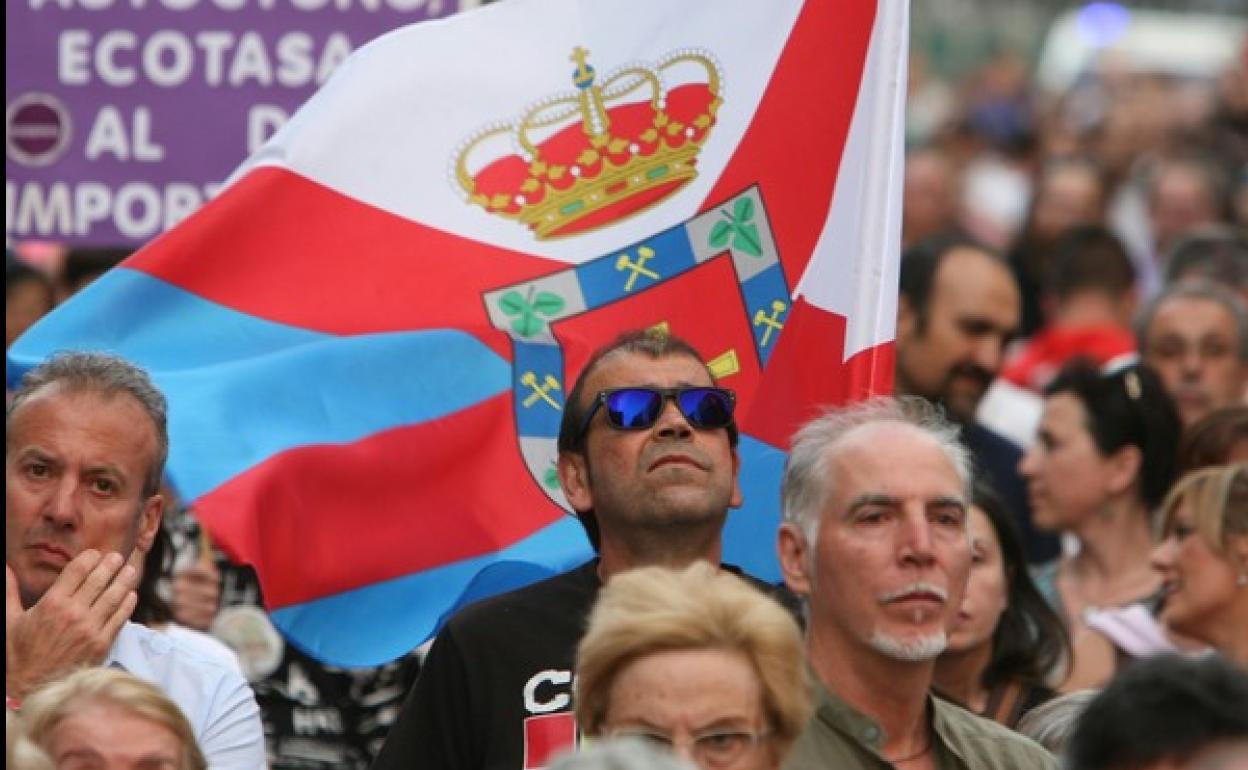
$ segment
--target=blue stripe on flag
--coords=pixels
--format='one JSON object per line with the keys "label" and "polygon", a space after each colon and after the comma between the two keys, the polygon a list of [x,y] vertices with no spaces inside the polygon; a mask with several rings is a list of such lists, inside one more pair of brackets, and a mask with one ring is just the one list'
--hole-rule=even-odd
{"label": "blue stripe on flag", "polygon": [[510,364],[470,334],[449,329],[350,336],[325,335],[270,322],[232,310],[135,271],[118,270],[100,280],[110,282],[104,291],[85,290],[84,295],[24,336],[9,354],[10,372],[28,369],[53,351],[66,348],[112,350],[147,368],[170,402],[170,474],[182,497],[193,499],[279,452],[307,444],[348,443],[386,429],[435,419],[510,390]]}
{"label": "blue stripe on flag", "polygon": [[[274,622],[293,644],[334,666],[372,666],[409,652],[411,640],[428,639],[456,609],[478,599],[517,588],[577,566],[592,557],[580,522],[568,515],[503,550],[271,612]],[[744,435],[739,448],[744,466],[752,470],[742,478],[745,506],[731,513],[724,531],[724,560],[763,580],[774,583],[780,580],[775,546],[780,506],[776,494],[786,454]],[[439,614],[435,608],[451,605],[447,600],[431,601],[431,597],[457,597],[450,608]]]}
{"label": "blue stripe on flag", "polygon": [[[411,641],[430,638],[455,609],[476,599],[525,585],[574,567],[593,556],[579,521],[568,516],[497,552],[465,560],[316,600],[275,610],[271,614],[274,624],[299,648],[334,666],[374,666],[409,652]],[[450,597],[458,597],[444,615],[438,610],[448,606]]]}
{"label": "blue stripe on flag", "polygon": [[[326,334],[268,321],[227,308],[147,274],[126,268],[116,268],[106,273],[32,328],[18,340],[9,352],[9,361],[24,372],[55,350],[66,348],[115,351],[150,369],[162,371],[197,368],[261,355],[329,338]],[[13,366],[9,366],[8,380],[13,385]]]}

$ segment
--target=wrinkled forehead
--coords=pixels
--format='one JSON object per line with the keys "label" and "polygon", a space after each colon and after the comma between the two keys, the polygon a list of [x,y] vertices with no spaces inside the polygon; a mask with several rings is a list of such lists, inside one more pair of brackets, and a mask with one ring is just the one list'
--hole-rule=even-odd
{"label": "wrinkled forehead", "polygon": [[[46,420],[32,425],[30,417],[44,416],[51,412],[59,417],[68,410],[74,418],[85,417],[91,419],[96,430],[106,430],[120,438],[128,439],[148,454],[154,454],[158,443],[156,426],[148,413],[134,396],[124,391],[110,391],[63,381],[56,381],[29,392],[11,406],[6,414],[6,452],[14,447],[14,442],[38,441],[40,437],[29,435],[29,431],[46,424]],[[63,419],[69,420],[71,415],[65,415]]]}
{"label": "wrinkled forehead", "polygon": [[585,382],[585,390],[590,396],[604,389],[635,386],[671,387],[681,385],[713,385],[713,380],[705,364],[695,357],[682,353],[653,357],[646,354],[625,350],[620,350],[609,353],[600,359],[589,373]]}
{"label": "wrinkled forehead", "polygon": [[956,497],[965,501],[966,483],[953,460],[935,437],[915,426],[901,422],[886,421],[862,425],[848,431],[825,455],[825,470],[828,479],[842,501],[864,494],[919,494],[932,497]]}
{"label": "wrinkled forehead", "polygon": [[1149,337],[1155,338],[1163,335],[1198,336],[1215,333],[1224,335],[1232,341],[1237,337],[1236,320],[1231,310],[1216,299],[1204,297],[1175,296],[1163,300],[1158,306],[1148,329]]}

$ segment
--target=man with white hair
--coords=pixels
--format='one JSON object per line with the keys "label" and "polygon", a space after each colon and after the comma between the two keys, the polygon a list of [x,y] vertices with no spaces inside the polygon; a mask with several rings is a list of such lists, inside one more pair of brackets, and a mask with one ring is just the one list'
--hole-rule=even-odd
{"label": "man with white hair", "polygon": [[786,770],[823,768],[996,769],[1026,770],[1057,767],[1053,757],[1026,738],[930,695],[934,661],[946,646],[946,631],[959,610],[972,560],[967,518],[970,459],[953,426],[923,398],[877,399],[819,417],[802,428],[794,438],[783,481],[783,521],[779,534],[780,559],[787,585],[806,602],[807,650],[818,693],[816,712],[784,764]]}

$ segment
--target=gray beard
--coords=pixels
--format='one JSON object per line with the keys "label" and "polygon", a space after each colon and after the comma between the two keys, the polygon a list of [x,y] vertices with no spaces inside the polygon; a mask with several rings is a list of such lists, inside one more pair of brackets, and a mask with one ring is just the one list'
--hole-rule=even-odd
{"label": "gray beard", "polygon": [[876,631],[871,638],[869,643],[877,652],[894,659],[907,662],[926,662],[934,659],[946,649],[948,641],[945,631],[911,640],[904,640]]}

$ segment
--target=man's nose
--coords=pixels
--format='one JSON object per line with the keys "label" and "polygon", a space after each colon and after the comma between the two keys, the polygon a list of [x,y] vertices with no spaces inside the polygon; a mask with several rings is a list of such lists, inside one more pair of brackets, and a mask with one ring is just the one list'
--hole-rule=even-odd
{"label": "man's nose", "polygon": [[923,565],[929,564],[934,561],[935,555],[931,524],[928,520],[925,511],[913,510],[905,513],[898,531],[900,540],[899,547],[900,556],[904,560]]}
{"label": "man's nose", "polygon": [[1150,565],[1153,569],[1158,571],[1166,569],[1173,563],[1173,559],[1176,542],[1176,538],[1172,535],[1166,537],[1154,547],[1149,557]]}
{"label": "man's nose", "polygon": [[44,506],[44,517],[60,527],[72,527],[76,525],[80,517],[80,499],[81,487],[77,480],[66,475],[58,480]]}
{"label": "man's nose", "polygon": [[1004,354],[1004,340],[994,336],[988,335],[977,341],[973,353],[974,363],[983,370],[995,376],[1001,368]]}
{"label": "man's nose", "polygon": [[1180,358],[1180,365],[1183,373],[1193,378],[1198,378],[1203,368],[1203,358],[1197,345],[1185,348]]}
{"label": "man's nose", "polygon": [[688,763],[689,766],[700,768],[701,766],[698,761],[694,751],[693,744],[681,741],[682,742],[674,742],[670,750],[672,754]]}
{"label": "man's nose", "polygon": [[685,437],[692,434],[693,428],[673,398],[666,398],[664,402],[659,416],[656,422],[656,429],[659,435],[669,437]]}
{"label": "man's nose", "polygon": [[1028,447],[1018,462],[1017,469],[1018,474],[1025,479],[1030,478],[1035,475],[1037,459],[1040,450],[1037,442]]}

